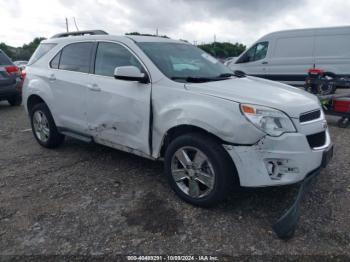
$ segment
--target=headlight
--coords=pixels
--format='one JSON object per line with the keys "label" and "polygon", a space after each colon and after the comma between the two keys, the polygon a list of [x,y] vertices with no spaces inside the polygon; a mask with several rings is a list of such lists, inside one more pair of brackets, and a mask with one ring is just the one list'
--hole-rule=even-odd
{"label": "headlight", "polygon": [[267,134],[271,136],[279,136],[287,132],[297,132],[290,118],[284,113],[278,110],[271,108],[262,106],[246,104],[241,104],[240,106],[242,114],[255,126]]}

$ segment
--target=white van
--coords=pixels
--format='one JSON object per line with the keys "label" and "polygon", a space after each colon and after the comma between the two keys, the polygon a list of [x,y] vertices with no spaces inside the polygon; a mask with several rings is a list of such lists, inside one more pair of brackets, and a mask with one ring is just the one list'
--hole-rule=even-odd
{"label": "white van", "polygon": [[239,56],[235,63],[232,63],[228,66],[234,71],[241,71],[247,74],[278,81],[293,85],[303,85],[309,68],[320,68],[324,70],[340,76],[350,76],[350,26],[343,27],[336,27],[279,31],[264,36],[257,41],[246,51]]}

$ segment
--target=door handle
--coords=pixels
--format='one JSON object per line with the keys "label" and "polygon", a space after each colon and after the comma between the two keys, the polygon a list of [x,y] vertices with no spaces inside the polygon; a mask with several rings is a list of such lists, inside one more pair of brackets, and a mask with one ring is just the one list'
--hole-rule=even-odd
{"label": "door handle", "polygon": [[96,84],[88,84],[87,86],[90,91],[99,92],[101,91],[101,88]]}
{"label": "door handle", "polygon": [[263,61],[262,64],[268,64],[268,62],[267,61]]}
{"label": "door handle", "polygon": [[48,77],[49,81],[55,81],[56,79],[55,75],[53,74],[52,74]]}

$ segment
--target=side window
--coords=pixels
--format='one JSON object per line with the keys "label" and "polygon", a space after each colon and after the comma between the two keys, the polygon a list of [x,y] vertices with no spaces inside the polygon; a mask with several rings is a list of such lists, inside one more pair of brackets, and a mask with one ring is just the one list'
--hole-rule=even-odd
{"label": "side window", "polygon": [[250,62],[254,60],[254,56],[256,48],[256,45],[253,46],[245,52],[243,56],[239,59],[237,60],[236,64],[241,63],[245,63]]}
{"label": "side window", "polygon": [[256,61],[263,59],[266,57],[268,48],[268,42],[260,42],[251,47],[236,63],[244,63]]}
{"label": "side window", "polygon": [[61,56],[59,65],[59,69],[79,72],[88,73],[89,73],[90,65],[92,54],[92,52],[94,44],[92,43],[86,42],[82,42],[84,43],[78,43],[70,44],[67,46],[63,48]]}
{"label": "side window", "polygon": [[60,51],[51,61],[50,63],[50,67],[54,69],[58,69],[59,68],[59,64],[61,53]]}
{"label": "side window", "polygon": [[144,71],[142,66],[132,53],[131,53],[124,47],[118,44],[114,43],[100,42],[98,45],[96,56],[95,65],[95,74],[100,75],[113,77],[115,68],[121,66],[134,66],[138,67],[142,71]]}
{"label": "side window", "polygon": [[257,61],[265,58],[267,53],[268,47],[268,42],[261,42],[263,43],[258,43],[256,46],[255,54],[254,59],[254,61]]}

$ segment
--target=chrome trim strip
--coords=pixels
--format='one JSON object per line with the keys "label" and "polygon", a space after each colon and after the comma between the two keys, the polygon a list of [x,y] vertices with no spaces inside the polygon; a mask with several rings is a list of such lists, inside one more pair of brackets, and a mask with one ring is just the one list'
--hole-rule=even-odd
{"label": "chrome trim strip", "polygon": [[326,149],[327,148],[331,145],[331,141],[328,129],[325,130],[326,134],[326,140],[324,145],[319,147],[315,147],[311,149],[314,151],[317,151]]}

